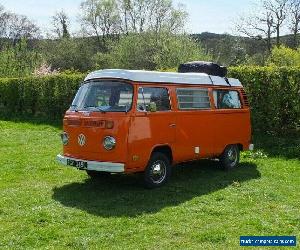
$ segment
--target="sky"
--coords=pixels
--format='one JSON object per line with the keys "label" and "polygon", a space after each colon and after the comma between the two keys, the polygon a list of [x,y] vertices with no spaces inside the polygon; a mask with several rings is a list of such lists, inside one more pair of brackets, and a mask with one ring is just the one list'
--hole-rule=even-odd
{"label": "sky", "polygon": [[[234,34],[234,22],[239,15],[241,15],[251,9],[254,0],[174,0],[175,5],[182,3],[189,14],[189,18],[186,26],[188,33],[195,33],[210,32],[222,34],[227,33]],[[22,14],[27,16],[37,24],[43,30],[51,30],[51,18],[55,13],[63,8],[70,18],[71,22],[71,32],[75,32],[80,28],[77,22],[80,12],[79,7],[82,0],[0,0],[0,4],[3,5],[6,10],[9,10],[18,14]]]}

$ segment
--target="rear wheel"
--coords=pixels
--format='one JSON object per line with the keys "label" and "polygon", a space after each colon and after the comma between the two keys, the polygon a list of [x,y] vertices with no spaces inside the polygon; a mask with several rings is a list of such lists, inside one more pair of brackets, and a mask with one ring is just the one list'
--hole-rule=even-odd
{"label": "rear wheel", "polygon": [[111,174],[107,172],[103,172],[88,170],[86,170],[87,173],[91,179],[95,179],[106,178],[110,176]]}
{"label": "rear wheel", "polygon": [[240,158],[240,151],[238,146],[236,145],[227,145],[223,153],[220,158],[220,161],[222,166],[225,170],[229,170],[233,169],[238,166]]}
{"label": "rear wheel", "polygon": [[154,188],[159,187],[165,184],[169,179],[171,174],[171,170],[170,161],[166,155],[162,153],[158,152],[154,152],[151,157],[144,173],[144,184],[146,188]]}

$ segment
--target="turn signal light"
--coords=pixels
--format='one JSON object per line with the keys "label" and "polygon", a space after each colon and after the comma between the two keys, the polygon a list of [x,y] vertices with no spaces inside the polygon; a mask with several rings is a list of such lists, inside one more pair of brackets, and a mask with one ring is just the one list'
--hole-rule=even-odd
{"label": "turn signal light", "polygon": [[61,138],[63,145],[68,145],[69,141],[69,135],[65,132],[64,131],[61,135]]}
{"label": "turn signal light", "polygon": [[105,126],[106,129],[112,129],[114,126],[114,122],[112,121],[106,121]]}

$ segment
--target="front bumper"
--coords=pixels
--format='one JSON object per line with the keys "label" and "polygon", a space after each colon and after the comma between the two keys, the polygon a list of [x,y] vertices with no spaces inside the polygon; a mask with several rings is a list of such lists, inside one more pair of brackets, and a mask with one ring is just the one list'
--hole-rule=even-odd
{"label": "front bumper", "polygon": [[123,173],[125,170],[125,164],[121,163],[104,162],[92,161],[87,161],[85,160],[68,157],[63,156],[59,154],[58,156],[57,154],[57,161],[61,164],[66,166],[70,166],[67,164],[68,160],[80,161],[88,163],[87,164],[87,169],[85,170],[89,170],[102,172],[121,173]]}

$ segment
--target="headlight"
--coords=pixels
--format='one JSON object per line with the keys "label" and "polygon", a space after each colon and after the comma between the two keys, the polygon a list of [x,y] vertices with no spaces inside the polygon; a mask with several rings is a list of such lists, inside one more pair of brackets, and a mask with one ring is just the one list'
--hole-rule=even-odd
{"label": "headlight", "polygon": [[115,147],[116,143],[116,141],[114,137],[110,136],[106,136],[103,141],[103,145],[106,150],[111,150]]}
{"label": "headlight", "polygon": [[61,138],[63,145],[67,145],[69,141],[69,137],[67,133],[65,132],[64,131],[61,135]]}

